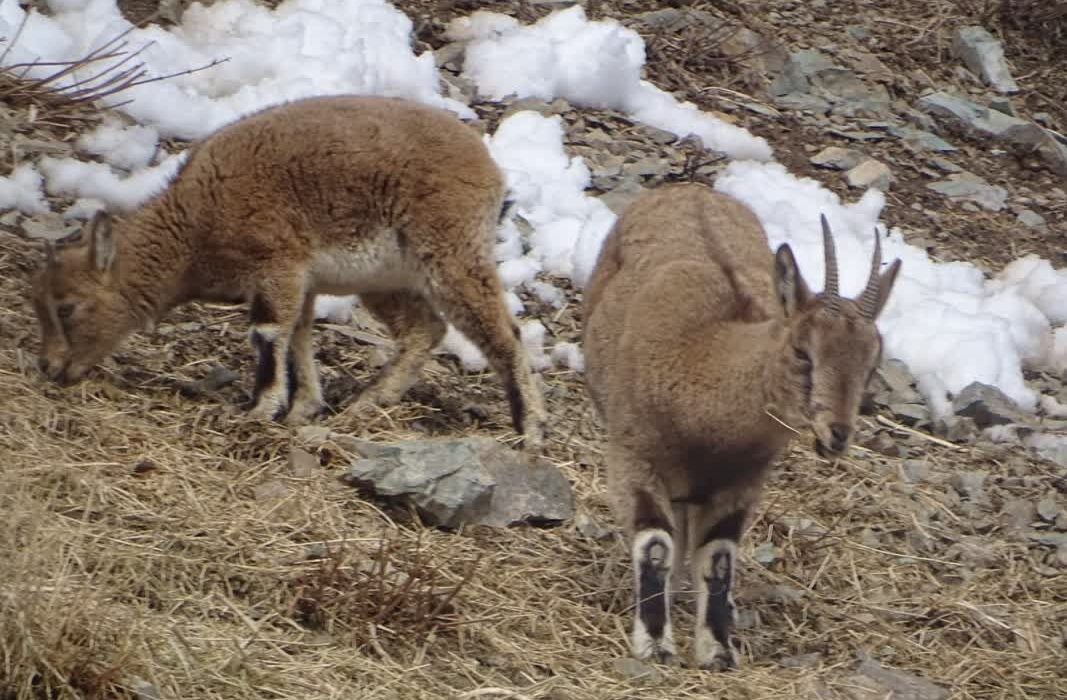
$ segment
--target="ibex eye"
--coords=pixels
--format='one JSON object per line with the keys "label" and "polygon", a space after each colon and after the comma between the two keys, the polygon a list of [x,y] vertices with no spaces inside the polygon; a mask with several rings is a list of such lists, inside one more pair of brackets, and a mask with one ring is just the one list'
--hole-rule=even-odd
{"label": "ibex eye", "polygon": [[795,358],[802,363],[808,366],[812,365],[811,359],[807,352],[803,350],[798,348],[794,348],[793,350]]}
{"label": "ibex eye", "polygon": [[60,319],[66,320],[70,318],[73,313],[74,309],[74,304],[64,304],[57,307],[57,314]]}

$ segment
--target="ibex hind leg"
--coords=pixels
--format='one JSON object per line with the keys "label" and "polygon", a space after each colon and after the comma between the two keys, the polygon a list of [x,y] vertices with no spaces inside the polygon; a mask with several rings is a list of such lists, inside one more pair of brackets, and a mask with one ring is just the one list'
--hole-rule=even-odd
{"label": "ibex hind leg", "polygon": [[314,356],[313,331],[315,294],[307,294],[304,299],[299,318],[293,333],[288,359],[289,391],[288,395],[290,408],[285,422],[291,425],[301,425],[319,416],[326,409]]}
{"label": "ibex hind leg", "polygon": [[543,401],[536,377],[531,370],[526,352],[521,342],[519,330],[506,308],[502,286],[491,261],[485,260],[465,269],[466,275],[448,275],[444,269],[437,270],[433,276],[434,301],[452,324],[481,350],[502,382],[510,405],[514,429],[523,436],[524,447],[528,450],[537,450],[542,445],[546,426],[546,419]]}
{"label": "ibex hind leg", "polygon": [[446,324],[423,295],[413,291],[399,291],[392,293],[371,293],[362,295],[361,299],[368,310],[388,328],[396,343],[396,354],[360,396],[357,403],[386,406],[396,404],[418,379],[422,368],[430,357],[431,352],[442,339],[446,331]]}

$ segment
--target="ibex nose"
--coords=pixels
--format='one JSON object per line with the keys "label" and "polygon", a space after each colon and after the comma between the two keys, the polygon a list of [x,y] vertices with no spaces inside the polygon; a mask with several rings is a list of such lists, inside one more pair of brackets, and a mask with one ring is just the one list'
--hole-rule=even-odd
{"label": "ibex nose", "polygon": [[841,423],[833,423],[829,426],[832,438],[831,447],[833,451],[838,452],[844,451],[851,433],[851,429],[847,424]]}

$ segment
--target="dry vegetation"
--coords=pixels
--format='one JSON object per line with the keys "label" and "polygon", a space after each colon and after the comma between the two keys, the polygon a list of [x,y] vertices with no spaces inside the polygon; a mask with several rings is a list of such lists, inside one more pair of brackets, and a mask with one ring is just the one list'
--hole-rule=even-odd
{"label": "dry vegetation", "polygon": [[[1052,466],[1017,453],[959,450],[864,420],[863,443],[879,432],[906,446],[907,458],[928,464],[931,478],[914,484],[902,477],[902,461],[859,447],[850,459],[833,466],[799,445],[780,467],[740,557],[741,670],[718,676],[684,669],[658,670],[656,677],[627,678],[613,663],[625,657],[631,575],[625,546],[613,536],[603,496],[599,434],[578,375],[559,371],[545,375],[550,414],[555,421],[549,456],[573,482],[582,528],[430,531],[411,512],[368,499],[342,481],[348,457],[341,442],[318,430],[298,432],[244,420],[249,354],[243,313],[236,308],[195,306],[177,312],[150,337],[138,336],[92,380],[66,391],[44,383],[35,371],[36,331],[25,288],[37,255],[14,229],[0,232],[0,508],[0,699],[157,697],[166,698],[682,698],[883,697],[852,672],[863,655],[938,683],[960,698],[1049,698],[1062,696],[1067,679],[1067,574],[1007,527],[999,511],[1007,498],[1038,499],[1048,485],[1067,490]],[[463,376],[449,360],[440,357],[401,407],[350,422],[336,416],[323,421],[333,431],[380,440],[466,432],[509,437],[506,403],[493,375]],[[381,352],[342,329],[324,328],[318,334],[328,401],[342,402],[367,381]],[[989,470],[991,503],[961,501],[947,480],[963,468]],[[574,340],[579,326],[572,305],[546,325],[560,340]],[[768,566],[752,560],[755,546],[770,542],[778,554]],[[237,382],[198,381],[223,375],[218,366],[241,372]],[[691,606],[682,606],[681,627],[691,626]]]}

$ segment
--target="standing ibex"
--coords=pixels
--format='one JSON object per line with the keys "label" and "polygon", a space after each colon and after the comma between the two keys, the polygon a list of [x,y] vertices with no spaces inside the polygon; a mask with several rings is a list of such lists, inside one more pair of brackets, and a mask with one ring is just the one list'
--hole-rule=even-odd
{"label": "standing ibex", "polygon": [[584,298],[586,383],[607,430],[606,460],[609,496],[616,517],[632,537],[636,606],[632,643],[635,656],[666,661],[675,654],[669,611],[669,592],[688,552],[699,602],[693,655],[696,667],[719,670],[736,665],[729,637],[734,615],[731,593],[737,545],[761,493],[770,466],[783,451],[795,431],[787,426],[810,427],[818,454],[835,458],[848,450],[864,389],[879,360],[882,342],[874,321],[888,298],[899,269],[899,260],[880,275],[881,252],[877,237],[869,282],[857,300],[840,297],[833,239],[823,217],[826,281],[824,293],[814,295],[801,277],[791,247],[782,244],[772,256],[759,220],[740,202],[699,185],[669,185],[642,195],[623,215],[606,241]]}
{"label": "standing ibex", "polygon": [[311,335],[315,294],[359,294],[365,306],[396,336],[398,352],[362,398],[385,404],[397,402],[417,378],[419,370],[447,329],[443,315],[482,350],[505,385],[514,424],[529,448],[540,444],[545,420],[542,400],[515,325],[508,313],[494,262],[495,230],[505,192],[502,176],[477,133],[447,112],[403,100],[372,97],[318,97],[270,108],[228,125],[191,149],[185,165],[167,188],[126,219],[114,222],[101,213],[85,226],[80,244],[48,248],[47,261],[34,283],[34,300],[42,331],[41,368],[62,384],[79,380],[135,329],[149,327],[174,306],[193,299],[250,302],[251,342],[258,352],[253,415],[299,422],[316,415],[324,405],[314,361]]}

